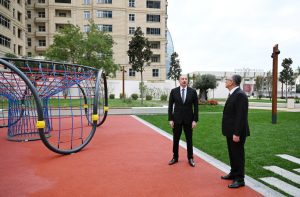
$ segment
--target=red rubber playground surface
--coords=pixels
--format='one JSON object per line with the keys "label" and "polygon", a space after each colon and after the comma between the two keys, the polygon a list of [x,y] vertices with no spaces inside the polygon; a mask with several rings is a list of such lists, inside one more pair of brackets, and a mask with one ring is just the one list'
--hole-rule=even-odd
{"label": "red rubber playground surface", "polygon": [[109,116],[104,125],[98,129],[90,144],[79,153],[63,156],[53,153],[46,148],[41,141],[23,142],[12,142],[6,140],[6,129],[0,129],[0,196],[49,196],[53,197],[62,196],[128,196],[132,197],[155,196],[186,196],[190,197],[209,196],[262,196],[247,186],[239,189],[232,189],[226,188],[230,181],[221,180],[220,176],[225,174],[206,162],[195,156],[196,168],[190,167],[186,161],[186,149],[180,148],[181,158],[177,164],[169,167],[168,162],[172,156],[172,141],[130,116]]}

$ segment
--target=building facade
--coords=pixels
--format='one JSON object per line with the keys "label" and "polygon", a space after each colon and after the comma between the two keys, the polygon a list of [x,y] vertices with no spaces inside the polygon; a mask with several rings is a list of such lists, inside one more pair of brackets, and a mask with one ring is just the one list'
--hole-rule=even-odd
{"label": "building facade", "polygon": [[24,0],[0,0],[0,56],[7,54],[13,54],[16,56],[24,56],[26,53],[26,37],[25,32],[26,34],[25,17],[25,4]]}
{"label": "building facade", "polygon": [[[97,24],[100,30],[109,33],[113,37],[115,44],[113,48],[114,53],[113,57],[116,64],[120,65],[124,70],[126,80],[140,80],[140,74],[133,71],[128,63],[128,54],[127,56],[128,45],[137,27],[141,27],[145,35],[151,43],[153,53],[151,66],[146,68],[143,76],[145,80],[154,81],[162,81],[166,79],[166,66],[165,62],[167,55],[167,0],[76,0],[27,0],[26,12],[27,16],[26,24],[27,30],[27,56],[43,56],[46,50],[53,42],[53,38],[60,28],[69,23],[79,26],[83,32],[89,31],[89,21],[92,20]],[[114,79],[119,80],[123,79],[122,75],[122,71],[118,71]]]}

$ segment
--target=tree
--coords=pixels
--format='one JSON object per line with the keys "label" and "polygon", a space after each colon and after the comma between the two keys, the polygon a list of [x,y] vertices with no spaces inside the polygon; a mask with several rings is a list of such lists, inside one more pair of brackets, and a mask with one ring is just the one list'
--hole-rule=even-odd
{"label": "tree", "polygon": [[256,76],[255,89],[257,93],[258,98],[261,99],[262,95],[262,90],[263,86],[264,78],[263,76]]}
{"label": "tree", "polygon": [[79,59],[79,64],[88,65],[97,68],[102,68],[105,72],[106,74],[110,74],[115,75],[115,74],[118,69],[118,65],[113,62],[113,52],[112,48],[114,43],[112,36],[102,31],[99,31],[97,25],[93,22],[91,22],[90,26],[90,30],[85,34],[87,35],[83,43],[83,53],[84,55],[80,58]]}
{"label": "tree", "polygon": [[171,56],[171,63],[169,71],[167,77],[168,75],[168,78],[173,80],[175,81],[175,85],[176,87],[176,82],[180,76],[182,71],[181,67],[180,66],[180,60],[178,58],[178,54],[175,52],[173,52]]}
{"label": "tree", "polygon": [[78,63],[79,59],[83,56],[83,34],[80,30],[80,27],[72,24],[67,24],[69,25],[64,26],[64,28],[60,29],[58,34],[54,35],[54,40],[52,45],[50,45],[46,52],[46,57],[49,59],[59,61],[65,61],[73,63]]}
{"label": "tree", "polygon": [[294,81],[293,72],[291,65],[293,62],[291,58],[286,58],[284,59],[283,60],[281,65],[283,68],[284,69],[280,72],[280,76],[279,79],[282,84],[285,84],[286,88],[286,102],[287,100],[287,87],[288,85],[292,85]]}
{"label": "tree", "polygon": [[[142,87],[144,86],[143,77],[143,73],[145,69],[146,66],[150,66],[150,61],[152,54],[152,52],[150,48],[150,43],[147,38],[145,38],[143,33],[141,29],[141,27],[138,27],[135,32],[134,35],[129,43],[129,49],[127,53],[129,57],[129,62],[132,66],[132,69],[137,72],[141,72],[141,81],[140,86]],[[143,105],[144,89],[145,88],[140,88],[141,98],[141,102]]]}
{"label": "tree", "polygon": [[90,21],[90,31],[86,33],[82,33],[79,27],[72,24],[67,25],[59,31],[59,34],[54,35],[54,43],[50,46],[46,52],[46,57],[53,60],[70,62],[80,64],[97,68],[102,68],[107,75],[114,75],[118,67],[113,61],[113,51],[112,49],[114,42],[110,34],[108,34],[99,30],[96,24],[92,21]]}
{"label": "tree", "polygon": [[10,58],[18,58],[15,54],[11,53],[7,53],[3,56]]}
{"label": "tree", "polygon": [[195,89],[199,89],[199,97],[201,101],[207,101],[207,97],[208,89],[215,89],[217,87],[217,83],[216,76],[214,75],[209,74],[206,74],[202,75],[197,75],[194,84],[193,82],[193,86]]}
{"label": "tree", "polygon": [[272,72],[270,71],[268,71],[266,76],[265,79],[265,87],[267,88],[268,94],[268,95],[271,101],[271,96],[273,80]]}

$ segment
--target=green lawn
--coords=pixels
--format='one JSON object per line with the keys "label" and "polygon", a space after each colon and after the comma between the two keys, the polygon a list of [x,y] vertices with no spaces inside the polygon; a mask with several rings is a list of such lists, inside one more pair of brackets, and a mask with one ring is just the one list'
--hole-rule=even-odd
{"label": "green lawn", "polygon": [[[249,102],[256,102],[267,103],[271,103],[273,102],[269,99],[265,98],[260,99],[254,98],[248,98],[249,100]],[[277,103],[286,103],[286,101],[287,100],[283,99],[278,98]],[[226,101],[226,99],[224,98],[217,98],[214,100],[222,101]]]}
{"label": "green lawn", "polygon": [[[275,165],[286,169],[293,172],[293,169],[300,168],[300,165],[288,161],[275,156],[277,154],[288,154],[300,158],[300,113],[282,112],[278,112],[278,124],[271,124],[271,111],[267,110],[249,110],[249,123],[251,132],[251,136],[247,139],[245,148],[246,150],[246,174],[258,180],[258,178],[269,176],[277,177],[281,179],[284,179],[273,173],[264,169],[263,166]],[[221,133],[222,106],[214,106],[212,109],[211,106],[200,106],[199,121],[193,135],[194,146],[203,151],[228,164],[229,162],[225,138]],[[153,115],[151,116],[139,116],[143,119],[170,133],[172,132],[168,125],[167,116],[165,115]],[[299,188],[300,186],[296,184],[286,180],[289,183],[294,185]],[[184,141],[184,134],[182,137]],[[186,157],[182,155],[181,157]]]}

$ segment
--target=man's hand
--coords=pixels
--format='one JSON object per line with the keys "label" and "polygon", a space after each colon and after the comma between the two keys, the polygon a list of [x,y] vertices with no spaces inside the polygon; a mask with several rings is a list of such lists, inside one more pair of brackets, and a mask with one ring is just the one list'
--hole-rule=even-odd
{"label": "man's hand", "polygon": [[192,123],[192,128],[195,128],[197,123],[194,121]]}
{"label": "man's hand", "polygon": [[240,141],[240,137],[235,135],[233,135],[233,141],[235,142],[239,142]]}
{"label": "man's hand", "polygon": [[174,128],[174,122],[173,121],[169,121],[170,127],[173,128]]}

